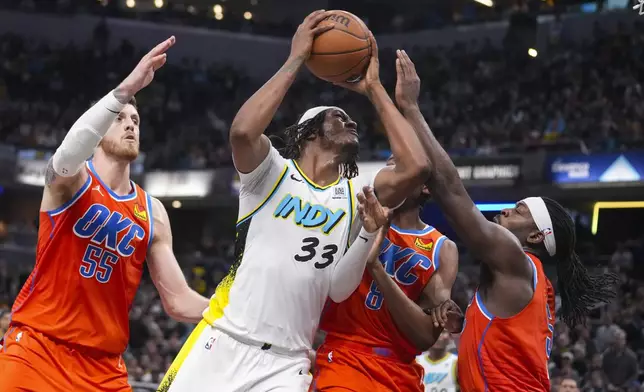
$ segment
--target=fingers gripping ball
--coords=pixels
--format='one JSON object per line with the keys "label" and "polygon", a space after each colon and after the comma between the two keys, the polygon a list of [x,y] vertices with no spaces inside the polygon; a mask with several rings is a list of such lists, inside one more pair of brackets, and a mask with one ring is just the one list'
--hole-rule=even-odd
{"label": "fingers gripping ball", "polygon": [[356,82],[360,80],[368,66],[372,48],[369,39],[368,29],[362,20],[348,11],[332,11],[331,15],[319,24],[331,24],[335,27],[319,35],[314,39],[311,54],[306,64],[310,71],[319,78],[331,82]]}

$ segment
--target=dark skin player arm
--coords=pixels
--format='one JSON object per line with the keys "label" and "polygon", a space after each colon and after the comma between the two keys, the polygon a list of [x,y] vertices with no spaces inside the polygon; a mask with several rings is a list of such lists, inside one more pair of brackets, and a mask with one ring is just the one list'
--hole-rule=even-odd
{"label": "dark skin player arm", "polygon": [[431,191],[433,200],[437,202],[451,226],[466,245],[478,259],[490,267],[492,271],[527,278],[532,277],[532,270],[529,263],[516,262],[526,257],[521,245],[515,236],[505,228],[487,220],[475,205],[466,190],[455,166],[450,157],[437,140],[421,113],[417,100],[420,86],[420,80],[416,72],[414,65],[404,51],[399,51],[397,63],[398,82],[396,96],[398,103],[405,117],[413,126],[422,146],[432,162],[430,179],[427,184]]}
{"label": "dark skin player arm", "polygon": [[[445,240],[439,254],[439,269],[433,275],[423,290],[418,304],[410,299],[386,272],[382,264],[378,259],[378,253],[371,255],[367,265],[370,273],[384,297],[385,302],[395,324],[402,334],[420,351],[425,351],[433,346],[443,330],[442,326],[434,324],[432,317],[424,312],[423,308],[434,308],[450,299],[452,287],[455,280],[458,268],[458,249],[452,240]],[[374,244],[377,249],[381,249],[379,244]]]}
{"label": "dark skin player arm", "polygon": [[272,120],[278,108],[296,77],[299,70],[309,56],[313,39],[317,35],[332,28],[334,26],[318,26],[319,22],[331,14],[320,10],[309,14],[299,27],[292,40],[291,54],[280,70],[244,103],[233,120],[229,136],[235,166],[241,173],[249,173],[256,169],[268,154],[270,143],[264,132]]}
{"label": "dark skin player arm", "polygon": [[424,183],[430,172],[430,163],[418,140],[415,131],[395,105],[383,86],[379,76],[378,46],[373,35],[369,33],[372,49],[372,54],[368,68],[363,79],[356,83],[335,83],[338,85],[364,95],[369,99],[377,113],[379,119],[383,124],[391,150],[396,159],[396,165],[380,170],[374,181],[374,187],[376,195],[383,206],[392,207],[398,207],[414,189]]}

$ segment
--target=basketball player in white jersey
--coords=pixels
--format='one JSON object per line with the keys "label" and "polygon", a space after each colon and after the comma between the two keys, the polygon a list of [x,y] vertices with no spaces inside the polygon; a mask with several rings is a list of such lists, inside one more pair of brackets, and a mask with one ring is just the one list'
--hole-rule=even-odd
{"label": "basketball player in white jersey", "polygon": [[[336,302],[344,301],[357,287],[363,274],[367,255],[378,229],[386,220],[383,206],[396,207],[427,178],[429,163],[413,130],[392,102],[379,80],[377,50],[372,36],[373,54],[364,79],[347,87],[367,96],[374,106],[387,132],[393,154],[399,158],[395,166],[385,168],[369,178],[357,176],[356,160],[358,148],[357,126],[345,111],[336,107],[319,107],[308,110],[295,125],[285,130],[279,152],[264,133],[299,70],[309,56],[314,36],[331,28],[316,26],[331,13],[315,11],[305,19],[293,38],[290,57],[282,68],[242,106],[232,124],[230,134],[234,163],[240,177],[240,203],[236,245],[236,260],[228,275],[218,287],[204,318],[179,353],[161,385],[160,391],[183,392],[199,390],[225,392],[306,391],[311,381],[309,355],[323,306],[328,298]],[[360,198],[364,206],[363,229],[355,210]],[[363,189],[365,194],[358,197],[357,193]]]}
{"label": "basketball player in white jersey", "polygon": [[426,352],[418,356],[416,360],[424,369],[424,374],[423,383],[425,386],[425,392],[454,392],[458,391],[457,365],[457,355],[447,351],[447,349],[452,340],[449,332],[444,329],[435,344]]}

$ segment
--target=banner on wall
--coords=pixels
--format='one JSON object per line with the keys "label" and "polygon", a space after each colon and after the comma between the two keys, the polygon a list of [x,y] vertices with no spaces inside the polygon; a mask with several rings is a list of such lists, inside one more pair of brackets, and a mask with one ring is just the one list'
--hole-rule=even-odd
{"label": "banner on wall", "polygon": [[628,184],[640,184],[644,178],[644,151],[629,151],[628,152],[584,155],[557,155],[549,157],[546,170],[552,183],[561,185],[584,184],[613,184],[617,183]]}

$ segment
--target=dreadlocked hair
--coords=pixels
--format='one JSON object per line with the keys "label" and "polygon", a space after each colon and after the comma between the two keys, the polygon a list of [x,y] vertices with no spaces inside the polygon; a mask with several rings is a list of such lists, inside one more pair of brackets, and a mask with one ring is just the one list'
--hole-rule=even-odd
{"label": "dreadlocked hair", "polygon": [[557,287],[561,300],[561,308],[559,314],[565,323],[572,328],[578,324],[584,324],[588,313],[598,304],[607,303],[616,296],[617,274],[609,273],[601,275],[591,275],[583,264],[575,251],[576,237],[574,222],[570,216],[560,204],[550,198],[542,197],[552,221],[556,244],[556,253],[554,257],[557,262]]}
{"label": "dreadlocked hair", "polygon": [[[271,136],[271,140],[278,151],[286,159],[296,159],[300,158],[302,150],[306,142],[314,140],[317,136],[323,136],[323,124],[325,119],[326,111],[323,111],[314,117],[299,124],[295,124],[286,128],[281,135],[275,135]],[[340,163],[340,175],[345,178],[350,179],[358,175],[358,167],[355,158],[348,162]]]}

